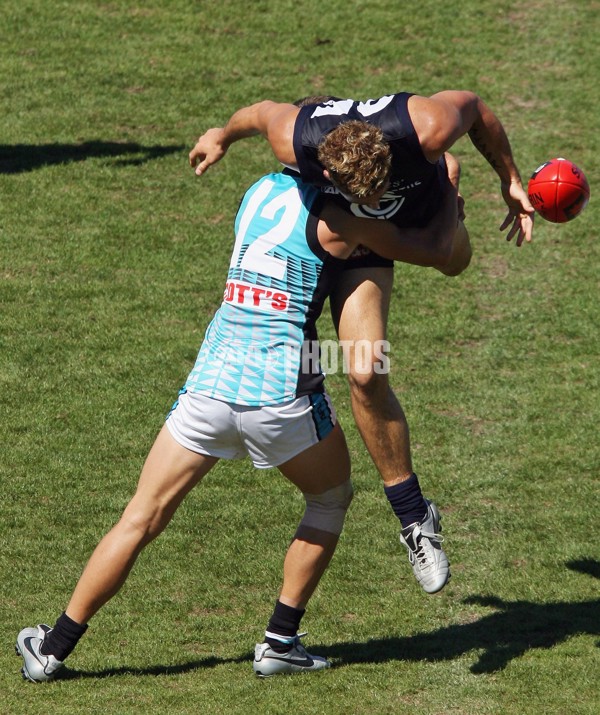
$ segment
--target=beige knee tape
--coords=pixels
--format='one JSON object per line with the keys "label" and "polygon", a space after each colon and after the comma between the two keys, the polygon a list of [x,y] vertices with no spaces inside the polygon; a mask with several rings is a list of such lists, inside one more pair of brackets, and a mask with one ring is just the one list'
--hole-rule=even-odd
{"label": "beige knee tape", "polygon": [[350,479],[342,484],[317,495],[304,493],[304,497],[306,501],[306,509],[299,526],[310,527],[339,535],[342,530],[346,512],[353,498],[353,490]]}

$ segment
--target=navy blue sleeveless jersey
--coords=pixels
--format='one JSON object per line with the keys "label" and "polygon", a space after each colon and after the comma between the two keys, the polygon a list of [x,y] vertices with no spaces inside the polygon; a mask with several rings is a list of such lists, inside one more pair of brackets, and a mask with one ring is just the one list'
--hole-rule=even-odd
{"label": "navy blue sleeveless jersey", "polygon": [[208,327],[194,366],[187,379],[184,389],[237,405],[258,406],[280,404],[301,396],[323,391],[324,376],[320,366],[316,324],[325,300],[345,262],[333,257],[321,247],[317,237],[318,217],[324,196],[314,186],[304,183],[297,174],[287,171],[264,176],[247,191],[241,203],[235,222],[235,241],[222,303]]}
{"label": "navy blue sleeveless jersey", "polygon": [[[293,139],[294,150],[299,170],[303,180],[311,183],[333,197],[357,216],[391,220],[399,226],[425,226],[440,207],[446,173],[444,158],[433,164],[425,158],[406,106],[410,93],[400,93],[362,102],[351,100],[334,100],[301,108],[295,123]],[[366,121],[379,127],[391,148],[392,154],[391,185],[381,201],[379,210],[356,204],[349,204],[323,175],[323,167],[318,160],[318,146],[326,135],[340,124],[352,120]]]}

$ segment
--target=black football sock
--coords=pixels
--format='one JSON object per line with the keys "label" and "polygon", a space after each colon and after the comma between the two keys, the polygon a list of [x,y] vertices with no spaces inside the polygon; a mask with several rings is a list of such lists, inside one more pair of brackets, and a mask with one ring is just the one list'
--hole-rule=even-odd
{"label": "black football sock", "polygon": [[64,661],[67,656],[72,652],[80,639],[87,630],[88,626],[78,624],[64,613],[58,618],[54,627],[46,636],[41,646],[40,651],[43,655],[52,655],[59,661]]}
{"label": "black football sock", "polygon": [[298,609],[285,605],[278,600],[275,605],[275,608],[268,624],[266,633],[265,640],[273,650],[279,653],[284,653],[288,651],[292,645],[299,628],[300,622],[305,612],[305,609]]}
{"label": "black football sock", "polygon": [[408,479],[390,487],[384,486],[384,491],[393,510],[404,528],[417,522],[421,522],[427,514],[428,508],[420,488],[417,475],[413,473]]}

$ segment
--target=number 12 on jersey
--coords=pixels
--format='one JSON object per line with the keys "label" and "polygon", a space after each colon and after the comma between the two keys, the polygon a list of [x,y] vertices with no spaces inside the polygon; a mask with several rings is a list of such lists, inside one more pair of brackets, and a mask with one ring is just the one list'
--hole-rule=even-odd
{"label": "number 12 on jersey", "polygon": [[[286,241],[294,229],[302,208],[302,202],[298,189],[294,187],[269,199],[270,195],[275,183],[268,179],[264,179],[251,196],[241,215],[230,265],[230,269],[238,268],[280,280],[284,278],[287,267],[286,260],[272,255],[271,251]],[[240,254],[244,246],[247,246],[244,254],[240,262]],[[252,236],[247,237],[252,224]]]}

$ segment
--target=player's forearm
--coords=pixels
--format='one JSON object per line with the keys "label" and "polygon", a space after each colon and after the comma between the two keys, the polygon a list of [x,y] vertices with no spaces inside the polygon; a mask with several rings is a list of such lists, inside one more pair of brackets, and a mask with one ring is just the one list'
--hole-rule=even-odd
{"label": "player's forearm", "polygon": [[238,110],[233,114],[222,130],[222,144],[225,149],[238,140],[260,134],[266,134],[266,129],[261,121],[261,106],[265,103],[261,102]]}
{"label": "player's forearm", "polygon": [[231,144],[241,139],[259,134],[267,136],[268,118],[273,116],[272,109],[276,105],[272,102],[265,101],[241,109],[235,112],[224,127],[218,127],[207,130],[200,138],[189,154],[190,165],[195,168],[195,173],[200,177],[211,166],[222,159]]}
{"label": "player's forearm", "polygon": [[[448,181],[440,209],[425,228],[394,228],[394,235],[385,240],[380,240],[377,247],[371,246],[375,252],[386,258],[421,266],[438,268],[447,265],[452,258],[454,238],[456,232],[458,219],[458,197],[457,186]],[[457,161],[448,155],[452,161],[457,173],[456,184],[458,184],[458,176],[460,168]],[[381,222],[386,226],[393,227],[387,222]]]}
{"label": "player's forearm", "polygon": [[445,264],[449,260],[451,249],[451,242],[449,233],[443,237],[433,236],[416,229],[404,230],[402,237],[391,243],[380,253],[383,257],[402,262],[423,267],[437,267]]}
{"label": "player's forearm", "polygon": [[473,144],[484,157],[498,175],[502,183],[509,184],[516,181],[520,183],[521,179],[519,172],[513,159],[511,146],[507,135],[500,121],[481,99],[478,99],[478,111],[477,116],[468,133]]}
{"label": "player's forearm", "polygon": [[392,260],[424,267],[437,267],[446,265],[451,258],[453,246],[453,237],[456,230],[457,216],[456,208],[452,210],[443,210],[441,216],[424,228],[396,228],[390,222],[367,220],[377,226],[365,233],[365,239],[363,243],[380,256]]}

